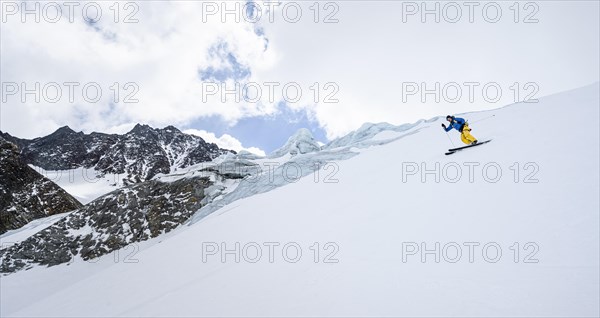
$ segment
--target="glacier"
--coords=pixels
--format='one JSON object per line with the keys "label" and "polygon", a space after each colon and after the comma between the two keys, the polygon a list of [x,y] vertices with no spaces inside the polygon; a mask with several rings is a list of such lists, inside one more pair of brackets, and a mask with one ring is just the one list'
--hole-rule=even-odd
{"label": "glacier", "polygon": [[[187,223],[173,231],[90,262],[82,260],[46,268],[42,266],[0,277],[1,316],[6,317],[59,316],[63,317],[110,316],[522,316],[600,316],[599,212],[600,208],[599,83],[539,99],[539,103],[518,103],[490,111],[460,114],[474,123],[472,132],[478,139],[494,139],[491,143],[445,157],[444,151],[452,146],[440,126],[445,115],[405,125],[366,124],[354,132],[320,147],[305,130],[296,134],[278,151],[266,157],[226,154],[212,161],[154,177],[166,181],[207,174],[238,173],[240,178],[217,183],[208,192],[210,199]],[[500,254],[482,255],[483,246],[499,247]],[[11,243],[11,234],[0,237],[1,244]],[[284,246],[293,247],[298,253],[285,254]],[[57,220],[39,220],[40,228]],[[33,224],[17,238],[33,233]],[[463,255],[455,263],[456,255],[457,246]],[[449,135],[458,143],[458,134]]]}

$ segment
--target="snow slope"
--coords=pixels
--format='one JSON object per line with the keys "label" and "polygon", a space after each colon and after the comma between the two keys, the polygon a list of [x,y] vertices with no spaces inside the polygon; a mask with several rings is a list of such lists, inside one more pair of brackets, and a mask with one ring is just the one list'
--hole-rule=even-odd
{"label": "snow slope", "polygon": [[70,211],[65,213],[57,214],[43,218],[37,219],[30,222],[26,225],[18,229],[8,231],[0,236],[0,246],[4,246],[10,244],[14,244],[22,241],[33,235],[38,232],[50,226],[71,213]]}
{"label": "snow slope", "polygon": [[103,195],[118,189],[124,186],[122,179],[124,175],[105,173],[101,173],[93,169],[80,168],[65,170],[45,170],[37,166],[29,165],[35,170],[57,184],[63,189],[73,196],[82,203],[86,204]]}
{"label": "snow slope", "polygon": [[[300,181],[237,197],[207,216],[120,254],[103,256],[97,263],[78,262],[47,268],[40,267],[0,277],[1,316],[303,316],[599,316],[599,250],[599,84],[543,98],[536,104],[517,104],[491,111],[463,115],[472,122],[473,134],[481,140],[493,137],[493,142],[446,157],[443,152],[451,146],[441,127],[442,117],[408,126],[367,125],[348,138],[332,142],[319,152],[300,154],[287,159],[310,165],[318,155],[334,159],[336,151],[344,155],[334,162],[335,169],[307,173]],[[409,247],[434,249],[439,241],[439,263],[433,254],[408,255]],[[423,168],[433,170],[438,162],[444,173],[436,183],[434,174],[421,175]],[[233,254],[220,253],[223,247],[233,250],[236,242],[240,243],[238,263]],[[284,244],[301,248],[299,260],[293,247],[282,253]],[[501,256],[492,248],[483,254],[483,246],[501,247]],[[450,135],[456,145],[460,143],[456,131]],[[230,195],[247,189],[240,184]],[[257,245],[262,254],[255,264]],[[475,170],[470,181],[468,164]],[[494,167],[502,170],[497,180]],[[456,258],[457,244],[463,254]],[[483,167],[491,167],[483,178]],[[473,246],[472,263],[468,246]],[[461,167],[460,178],[454,172]],[[515,249],[520,251],[515,262]],[[205,252],[220,249],[214,254]]]}

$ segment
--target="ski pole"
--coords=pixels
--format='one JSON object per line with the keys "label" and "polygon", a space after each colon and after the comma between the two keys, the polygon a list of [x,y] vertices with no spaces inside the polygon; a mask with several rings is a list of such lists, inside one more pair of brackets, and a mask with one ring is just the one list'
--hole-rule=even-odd
{"label": "ski pole", "polygon": [[453,142],[449,136],[448,132],[446,132],[446,134],[448,138],[452,145],[452,147],[456,147],[455,146]]}
{"label": "ski pole", "polygon": [[487,117],[471,122],[472,123],[474,123],[489,119],[490,118],[494,117],[496,115],[492,115]]}

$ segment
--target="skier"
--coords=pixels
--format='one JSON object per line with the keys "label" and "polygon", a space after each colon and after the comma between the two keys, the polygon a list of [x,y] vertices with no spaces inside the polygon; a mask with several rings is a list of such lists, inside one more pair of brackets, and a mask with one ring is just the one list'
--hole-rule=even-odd
{"label": "skier", "polygon": [[473,145],[478,143],[476,138],[470,134],[471,129],[470,129],[468,124],[465,119],[456,117],[451,115],[446,116],[446,120],[450,123],[448,127],[443,123],[441,124],[445,131],[447,132],[453,129],[453,128],[461,132],[461,138],[462,142],[468,145]]}

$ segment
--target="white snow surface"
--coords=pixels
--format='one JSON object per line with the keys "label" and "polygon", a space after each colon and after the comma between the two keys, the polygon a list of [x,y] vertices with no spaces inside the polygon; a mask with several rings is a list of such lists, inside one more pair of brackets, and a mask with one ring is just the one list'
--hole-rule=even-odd
{"label": "white snow surface", "polygon": [[124,186],[122,179],[126,175],[110,174],[102,174],[93,169],[79,168],[67,170],[46,170],[35,166],[31,165],[29,166],[58,185],[74,197],[81,203],[86,204],[103,195],[118,189]]}
{"label": "white snow surface", "polygon": [[297,131],[294,135],[292,135],[284,145],[284,146],[270,154],[268,158],[278,158],[290,154],[294,156],[298,154],[304,154],[317,151],[321,148],[317,141],[314,138],[309,129],[303,128]]}
{"label": "white snow surface", "polygon": [[57,214],[43,218],[36,219],[30,222],[21,228],[8,231],[1,235],[0,236],[0,246],[3,248],[20,242],[35,234],[44,229],[52,225],[72,212],[67,212],[65,213]]}
{"label": "white snow surface", "polygon": [[[188,225],[119,253],[103,256],[94,263],[81,261],[47,268],[39,267],[0,277],[0,313],[1,317],[178,316],[600,316],[599,205],[599,84],[543,98],[537,103],[511,105],[497,110],[458,115],[471,121],[472,134],[481,140],[494,139],[490,143],[445,156],[444,152],[452,146],[441,126],[445,116],[408,125],[366,124],[354,133],[325,145],[318,151],[250,160],[264,168],[261,174],[213,190],[216,200],[199,211]],[[282,176],[284,162],[301,167],[303,178],[293,183]],[[435,262],[436,253],[407,255],[407,245],[434,250],[438,241],[440,261]],[[422,169],[434,170],[437,162],[444,173],[437,182],[434,174],[420,174]],[[265,165],[280,164],[274,175],[266,172]],[[176,176],[159,176],[169,181],[197,171],[189,171]],[[461,144],[457,132],[449,133],[455,145]],[[223,248],[233,251],[239,242],[238,255],[222,253]],[[298,262],[292,262],[297,255],[294,246],[302,250]],[[206,253],[211,246],[220,249],[216,254]],[[462,256],[454,263],[457,244]],[[415,174],[404,173],[415,166],[420,170]],[[263,253],[256,263],[256,247]],[[491,247],[484,259],[483,245]],[[319,174],[314,174],[315,163],[319,163]],[[482,167],[489,167],[485,180]],[[501,172],[497,181],[495,172],[498,166]],[[501,247],[501,254],[495,254],[495,246]],[[463,173],[456,179],[456,167]],[[220,158],[221,162],[238,159]]]}

